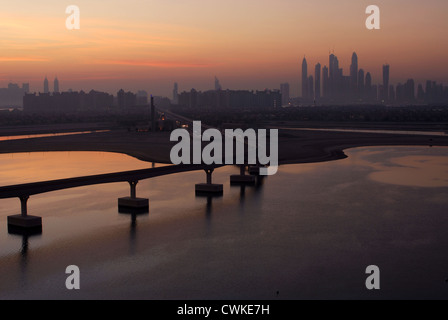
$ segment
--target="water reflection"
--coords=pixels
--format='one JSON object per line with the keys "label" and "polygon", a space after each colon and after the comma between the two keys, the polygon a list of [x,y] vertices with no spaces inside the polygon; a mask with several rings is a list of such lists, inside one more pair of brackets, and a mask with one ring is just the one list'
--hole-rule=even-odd
{"label": "water reflection", "polygon": [[[410,188],[391,183],[385,192],[384,185],[368,178],[378,165],[384,170],[393,168],[418,169],[425,165],[444,165],[429,160],[438,154],[448,159],[448,152],[435,148],[430,151],[420,148],[351,149],[348,159],[324,163],[281,166],[276,176],[258,177],[253,186],[229,186],[229,177],[236,169],[232,167],[224,167],[214,172],[213,181],[225,184],[223,197],[195,197],[194,182],[203,181],[203,172],[191,172],[140,181],[139,195],[151,196],[150,213],[117,212],[116,198],[128,193],[129,187],[125,183],[101,185],[56,192],[34,197],[30,204],[32,214],[45,217],[45,236],[22,238],[22,248],[18,256],[19,237],[0,232],[0,270],[0,298],[70,298],[61,281],[52,281],[70,264],[79,264],[85,270],[80,297],[118,298],[211,299],[270,299],[277,294],[283,299],[370,298],[364,286],[366,265],[375,263],[388,272],[387,286],[379,293],[382,298],[446,297],[446,269],[448,257],[442,253],[447,251],[448,205],[447,188]],[[4,225],[13,205],[6,200],[7,205],[0,208],[0,225]],[[402,163],[400,158],[428,156],[427,161],[418,158]]]}
{"label": "water reflection", "polygon": [[20,235],[21,239],[21,246],[19,252],[18,258],[19,262],[19,269],[20,283],[21,287],[25,287],[28,282],[28,277],[29,255],[29,242],[30,238],[39,238],[41,234],[36,232],[32,233],[33,232],[27,232],[23,230],[18,232],[16,229],[16,232],[10,234],[14,234],[17,239]]}
{"label": "water reflection", "polygon": [[163,166],[154,162],[151,164],[123,154],[102,152],[33,152],[28,153],[0,154],[0,185],[4,186],[17,184],[75,177],[140,169],[146,169],[150,167]]}
{"label": "water reflection", "polygon": [[137,217],[145,215],[149,215],[149,208],[134,208],[118,206],[118,213],[123,215],[127,215],[129,216],[131,220],[130,224],[129,241],[130,246],[129,247],[131,256],[132,255],[136,254],[136,250],[137,242],[136,244],[137,234]]}
{"label": "water reflection", "polygon": [[76,135],[94,133],[99,133],[108,132],[111,130],[95,130],[93,131],[85,131],[75,132],[59,133],[39,134],[22,135],[8,136],[0,136],[0,141],[17,140],[29,139],[47,137],[65,136],[70,135]]}
{"label": "water reflection", "polygon": [[[436,154],[432,153],[433,148],[423,148],[417,153],[414,148],[404,147],[396,147],[394,156],[390,158],[390,149],[382,147],[376,147],[372,148],[358,148],[347,152],[349,158],[356,159],[356,163],[374,170],[369,174],[369,178],[378,182],[397,185],[416,187],[431,187],[435,188],[448,186],[448,163],[447,159],[448,153],[448,148],[437,148]],[[421,154],[423,149],[425,154]]]}

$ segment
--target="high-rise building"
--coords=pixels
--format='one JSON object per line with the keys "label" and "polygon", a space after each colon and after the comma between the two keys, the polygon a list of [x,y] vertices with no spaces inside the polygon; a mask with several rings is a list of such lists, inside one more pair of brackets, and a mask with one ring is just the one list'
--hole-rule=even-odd
{"label": "high-rise building", "polygon": [[44,93],[49,93],[49,83],[47,77],[45,77],[44,82]]}
{"label": "high-rise building", "polygon": [[388,97],[389,101],[393,102],[396,98],[394,87],[393,85],[389,85],[389,95]]}
{"label": "high-rise building", "polygon": [[330,81],[333,81],[334,77],[334,64],[335,56],[334,54],[330,54],[329,59],[329,75]]}
{"label": "high-rise building", "polygon": [[388,64],[384,65],[383,66],[383,95],[381,98],[382,100],[387,101],[389,97],[389,84],[390,68]]}
{"label": "high-rise building", "polygon": [[365,82],[365,95],[367,100],[371,100],[376,99],[374,92],[373,94],[372,82],[372,78],[370,72],[368,72],[366,73]]}
{"label": "high-rise building", "polygon": [[311,74],[308,78],[308,88],[307,86],[308,91],[307,96],[309,100],[314,100],[314,80],[312,75]]}
{"label": "high-rise building", "polygon": [[417,98],[420,102],[425,100],[425,95],[422,84],[419,84],[418,87]]}
{"label": "high-rise building", "polygon": [[178,84],[176,83],[174,83],[173,94],[173,102],[174,104],[178,104]]}
{"label": "high-rise building", "polygon": [[322,70],[322,89],[323,97],[328,97],[329,93],[329,71],[327,66],[324,66]]}
{"label": "high-rise building", "polygon": [[143,90],[138,90],[136,94],[136,104],[139,105],[147,105],[148,103],[148,95],[147,91]]}
{"label": "high-rise building", "polygon": [[319,100],[321,96],[321,67],[320,63],[317,63],[315,67],[315,97],[314,95],[315,100]]}
{"label": "high-rise building", "polygon": [[308,98],[308,91],[309,93],[308,86],[308,80],[307,63],[306,59],[304,56],[302,63],[302,98],[305,100],[309,99]]}
{"label": "high-rise building", "polygon": [[290,87],[289,83],[284,83],[280,84],[280,89],[282,97],[282,105],[285,106],[289,104],[290,96]]}
{"label": "high-rise building", "polygon": [[357,92],[358,82],[358,58],[356,53],[354,52],[353,52],[350,69],[350,87],[353,94],[354,94]]}
{"label": "high-rise building", "polygon": [[404,90],[405,98],[407,102],[413,102],[415,99],[415,83],[413,79],[408,79],[404,86]]}
{"label": "high-rise building", "polygon": [[358,74],[358,91],[362,94],[364,92],[365,82],[364,70],[363,69],[359,69]]}
{"label": "high-rise building", "polygon": [[61,92],[59,90],[59,82],[57,78],[57,76],[54,80],[54,93],[57,93]]}
{"label": "high-rise building", "polygon": [[215,77],[215,91],[219,91],[222,90],[221,84],[220,83],[217,77]]}
{"label": "high-rise building", "polygon": [[30,89],[29,83],[22,83],[22,88],[24,92],[25,93],[29,93]]}

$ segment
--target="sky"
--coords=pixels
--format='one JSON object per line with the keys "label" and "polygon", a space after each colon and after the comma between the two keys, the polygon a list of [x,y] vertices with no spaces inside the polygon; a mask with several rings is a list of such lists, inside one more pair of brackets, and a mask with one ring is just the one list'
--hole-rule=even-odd
{"label": "sky", "polygon": [[[359,67],[372,73],[374,84],[381,82],[382,64],[390,64],[391,83],[405,82],[410,77],[422,83],[428,79],[448,84],[448,18],[448,1],[444,0],[313,0],[125,0],[54,0],[22,1],[0,0],[0,87],[6,87],[9,82],[20,83],[29,82],[32,92],[43,91],[43,80],[46,75],[51,82],[57,75],[62,90],[100,90],[115,94],[121,88],[132,91],[146,90],[149,94],[171,96],[174,81],[179,84],[179,91],[214,89],[214,76],[218,77],[224,89],[276,89],[284,82],[290,82],[292,96],[300,95],[301,65],[303,57],[307,58],[309,70],[314,70],[314,64],[328,65],[328,53],[334,50],[345,75],[349,74],[350,60],[353,52],[358,53]],[[374,3],[381,9],[381,30],[369,30],[365,27],[366,7]],[[80,10],[80,30],[66,29],[67,5],[77,5]]]}

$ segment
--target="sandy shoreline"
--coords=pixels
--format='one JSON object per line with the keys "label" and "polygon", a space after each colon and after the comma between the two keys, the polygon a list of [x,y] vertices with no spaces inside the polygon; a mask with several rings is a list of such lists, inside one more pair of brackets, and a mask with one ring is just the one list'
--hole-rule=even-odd
{"label": "sandy shoreline", "polygon": [[[146,133],[128,132],[124,130],[113,130],[115,131],[63,136],[56,136],[18,140],[0,141],[0,153],[42,152],[49,151],[98,151],[123,153],[147,162],[170,163],[170,150],[177,142],[170,142],[170,132]],[[430,136],[348,132],[307,131],[280,129],[279,134],[279,164],[303,163],[327,161],[345,158],[344,150],[349,148],[373,146],[448,146],[448,136]]]}

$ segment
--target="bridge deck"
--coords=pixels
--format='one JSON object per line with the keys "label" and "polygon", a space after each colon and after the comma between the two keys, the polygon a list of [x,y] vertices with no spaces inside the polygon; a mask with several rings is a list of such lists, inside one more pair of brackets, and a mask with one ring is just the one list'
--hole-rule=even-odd
{"label": "bridge deck", "polygon": [[95,175],[46,181],[7,186],[0,187],[0,199],[2,199],[29,196],[59,190],[92,185],[109,183],[137,181],[155,177],[177,173],[217,168],[224,165],[171,165],[157,168],[152,168],[129,171]]}

